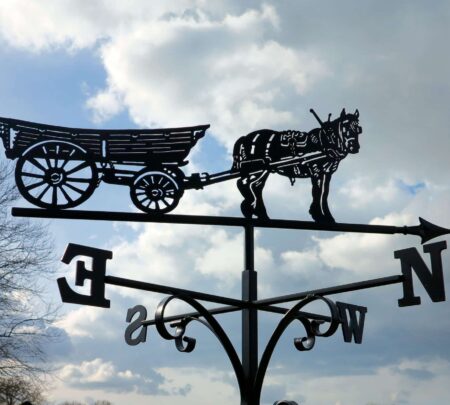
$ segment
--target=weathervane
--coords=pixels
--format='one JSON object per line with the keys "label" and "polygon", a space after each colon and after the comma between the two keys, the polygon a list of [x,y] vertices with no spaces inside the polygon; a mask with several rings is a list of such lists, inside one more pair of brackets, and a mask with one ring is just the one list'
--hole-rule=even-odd
{"label": "weathervane", "polygon": [[[324,122],[311,110],[321,126],[308,132],[259,130],[237,139],[234,147],[232,169],[214,174],[196,173],[186,176],[181,169],[190,150],[205,133],[209,125],[178,128],[134,130],[96,130],[59,127],[0,117],[0,133],[8,159],[18,159],[15,174],[17,187],[25,199],[40,208],[12,208],[12,215],[19,216],[70,219],[125,221],[241,227],[244,232],[244,270],[242,274],[242,299],[237,299],[107,275],[107,262],[114,256],[111,251],[69,243],[62,259],[68,265],[78,256],[92,259],[91,268],[87,268],[84,260],[77,260],[75,283],[78,287],[90,282],[90,291],[87,295],[75,291],[64,277],[57,280],[63,302],[109,308],[110,303],[106,295],[106,284],[165,294],[166,298],[158,305],[153,319],[147,319],[147,309],[139,304],[127,310],[125,340],[131,346],[146,342],[148,328],[154,325],[162,338],[173,341],[178,351],[188,353],[195,349],[196,340],[186,335],[188,325],[194,321],[202,323],[216,336],[227,354],[236,375],[242,405],[259,405],[265,374],[275,347],[285,330],[291,323],[298,321],[304,329],[304,335],[293,340],[295,348],[300,351],[312,350],[317,338],[332,336],[340,327],[345,342],[362,343],[367,307],[330,300],[329,295],[401,283],[404,295],[397,301],[400,307],[420,304],[421,298],[414,293],[413,274],[417,277],[433,302],[445,301],[442,259],[442,251],[447,248],[445,240],[424,245],[422,250],[430,256],[430,268],[415,247],[396,251],[393,258],[400,260],[401,274],[354,283],[311,290],[262,300],[257,298],[257,275],[254,264],[254,231],[257,227],[284,229],[416,235],[424,243],[450,232],[419,217],[419,226],[394,226],[336,223],[328,207],[329,183],[341,160],[359,150],[359,111],[349,114],[344,108],[337,119]],[[290,177],[292,185],[296,178],[311,178],[313,200],[309,211],[315,222],[268,218],[262,195],[265,182],[271,172]],[[176,207],[185,190],[197,188],[235,178],[243,199],[241,209],[244,217],[221,217],[166,214]],[[129,186],[132,201],[143,213],[70,210],[88,199],[101,182]],[[242,354],[240,358],[216,317],[222,313],[242,312]],[[258,310],[282,315],[260,358],[258,354]],[[170,317],[164,313],[172,300],[180,300],[190,305],[195,311]],[[328,310],[326,314],[304,312],[305,307],[316,301],[322,301]],[[223,306],[207,310],[200,301],[212,302]],[[294,401],[281,400],[273,405],[297,405]],[[279,304],[295,302],[290,309]]]}

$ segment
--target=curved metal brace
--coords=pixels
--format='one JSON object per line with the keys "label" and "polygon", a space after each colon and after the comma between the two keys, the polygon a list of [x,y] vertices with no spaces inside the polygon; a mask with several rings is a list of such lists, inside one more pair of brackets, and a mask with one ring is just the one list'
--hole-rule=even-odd
{"label": "curved metal brace", "polygon": [[[340,322],[338,310],[334,302],[322,296],[311,296],[302,300],[290,309],[281,320],[271,337],[265,349],[260,361],[255,379],[254,386],[255,403],[259,403],[263,383],[267,368],[275,348],[280,338],[288,326],[295,320],[299,320],[305,328],[307,337],[297,338],[294,339],[294,344],[297,350],[304,351],[311,350],[315,343],[315,336],[326,337],[333,335],[336,331]],[[323,322],[313,320],[312,322],[306,318],[298,318],[298,311],[308,304],[316,300],[320,300],[326,303],[330,311],[332,319],[328,328],[324,332],[320,331],[320,326]]]}
{"label": "curved metal brace", "polygon": [[[237,379],[241,398],[245,397],[245,378],[243,368],[240,360],[229,338],[215,318],[210,314],[206,308],[197,301],[185,295],[172,295],[161,301],[156,310],[155,315],[155,325],[160,336],[167,340],[175,340],[176,349],[182,352],[191,352],[195,347],[197,339],[185,336],[186,328],[191,321],[197,321],[206,326],[218,339],[227,354],[232,365]],[[170,333],[165,324],[164,317],[164,313],[168,305],[173,299],[178,299],[192,306],[205,320],[198,319],[193,317],[185,318],[172,325],[176,327],[174,334]]]}

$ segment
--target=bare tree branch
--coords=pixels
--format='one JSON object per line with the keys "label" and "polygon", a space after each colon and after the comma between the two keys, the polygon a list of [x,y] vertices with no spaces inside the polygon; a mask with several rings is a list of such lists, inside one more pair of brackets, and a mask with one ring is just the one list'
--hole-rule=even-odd
{"label": "bare tree branch", "polygon": [[55,309],[47,304],[44,296],[45,288],[45,282],[54,272],[54,265],[56,261],[52,253],[53,245],[46,226],[32,221],[15,219],[10,216],[10,208],[20,198],[12,180],[13,170],[12,164],[0,160],[0,380],[5,381],[9,379],[21,379],[26,378],[30,383],[37,384],[41,376],[50,370],[44,364],[45,357],[44,344],[53,337],[50,326],[56,315]]}

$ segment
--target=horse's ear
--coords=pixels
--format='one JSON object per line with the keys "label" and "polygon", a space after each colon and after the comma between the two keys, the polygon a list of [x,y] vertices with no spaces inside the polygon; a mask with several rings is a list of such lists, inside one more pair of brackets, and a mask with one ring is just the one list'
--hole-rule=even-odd
{"label": "horse's ear", "polygon": [[341,112],[341,116],[340,114],[341,118],[344,118],[346,114],[345,109],[344,107]]}
{"label": "horse's ear", "polygon": [[356,117],[357,119],[359,117],[359,113],[358,109],[356,109],[354,114]]}

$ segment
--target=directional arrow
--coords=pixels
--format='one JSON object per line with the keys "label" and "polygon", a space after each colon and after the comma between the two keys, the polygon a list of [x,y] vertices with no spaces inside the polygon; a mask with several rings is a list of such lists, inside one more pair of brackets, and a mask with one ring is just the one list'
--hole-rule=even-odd
{"label": "directional arrow", "polygon": [[20,208],[14,207],[11,215],[18,217],[33,217],[63,219],[101,220],[156,223],[170,223],[202,225],[238,226],[247,227],[276,228],[341,232],[386,234],[400,234],[420,236],[422,244],[436,237],[449,234],[450,230],[433,224],[419,217],[420,224],[415,226],[397,226],[362,224],[336,223],[320,223],[309,221],[302,221],[275,219],[249,219],[238,217],[225,217],[169,214],[161,215],[138,213],[74,210],[52,210],[32,208]]}
{"label": "directional arrow", "polygon": [[432,239],[440,236],[445,235],[450,233],[450,229],[444,228],[433,224],[420,217],[419,216],[420,225],[414,227],[410,227],[409,233],[420,236],[422,240],[422,244]]}

